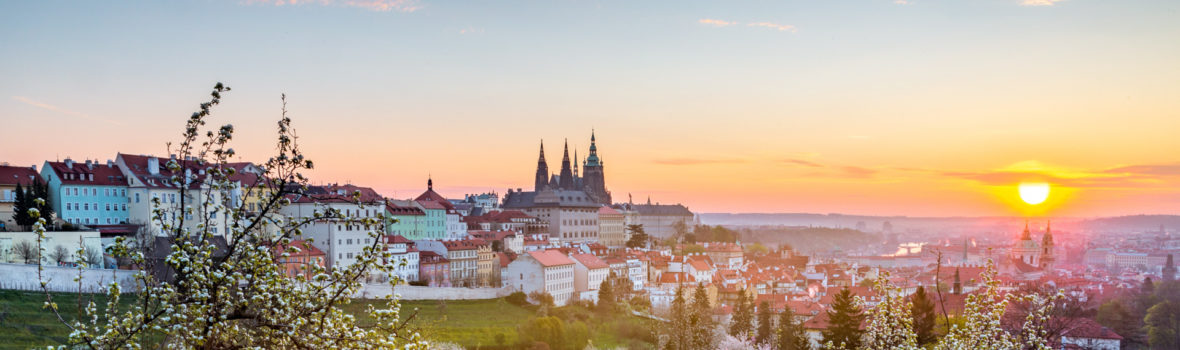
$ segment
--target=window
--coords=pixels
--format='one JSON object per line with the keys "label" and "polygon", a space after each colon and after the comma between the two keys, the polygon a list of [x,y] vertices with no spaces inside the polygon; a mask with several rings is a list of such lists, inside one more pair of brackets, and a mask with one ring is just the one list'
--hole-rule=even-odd
{"label": "window", "polygon": [[110,189],[104,189],[104,196],[110,196]]}
{"label": "window", "polygon": [[125,189],[121,189],[119,190],[120,194],[118,195],[122,196],[126,196]]}
{"label": "window", "polygon": [[135,193],[134,195],[134,199],[135,203],[139,203],[140,201],[140,197],[139,193]]}
{"label": "window", "polygon": [[85,218],[85,224],[89,224],[90,223],[90,219],[89,218]]}
{"label": "window", "polygon": [[108,202],[106,205],[105,203],[105,211],[109,211],[111,210],[111,206]]}
{"label": "window", "polygon": [[75,196],[79,195],[78,194],[78,190],[77,188],[73,188],[72,190],[72,194]]}
{"label": "window", "polygon": [[210,214],[210,219],[216,219],[217,215],[217,211],[212,211]]}
{"label": "window", "polygon": [[121,206],[121,210],[126,212],[127,208],[126,204],[122,204]]}
{"label": "window", "polygon": [[92,203],[93,207],[95,211],[99,210],[99,207],[97,203]]}
{"label": "window", "polygon": [[170,203],[175,203],[176,201],[176,199],[175,194],[169,194],[169,199]]}
{"label": "window", "polygon": [[89,203],[83,203],[83,207],[84,209],[82,210],[89,210]]}

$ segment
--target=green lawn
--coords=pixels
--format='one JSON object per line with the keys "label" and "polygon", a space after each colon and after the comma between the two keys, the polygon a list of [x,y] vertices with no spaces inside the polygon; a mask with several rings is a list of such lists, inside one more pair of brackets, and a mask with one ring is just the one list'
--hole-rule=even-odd
{"label": "green lawn", "polygon": [[[501,299],[483,300],[435,301],[405,301],[401,302],[403,319],[417,312],[410,325],[428,339],[454,343],[470,348],[499,344],[497,335],[502,335],[503,344],[515,344],[518,340],[516,327],[535,314],[532,309],[513,305]],[[27,292],[0,291],[0,349],[23,349],[59,344],[65,341],[69,330],[59,322],[51,312],[43,308],[44,294]],[[632,339],[646,328],[642,320],[631,317],[623,317],[605,322],[586,310],[574,306],[558,309],[589,324],[593,343],[600,348],[611,348],[615,347],[632,348],[646,347],[644,342]],[[55,294],[64,316],[76,315],[76,294]],[[356,300],[344,309],[358,316],[362,323],[369,319],[363,310],[368,303],[380,303],[381,301]]]}

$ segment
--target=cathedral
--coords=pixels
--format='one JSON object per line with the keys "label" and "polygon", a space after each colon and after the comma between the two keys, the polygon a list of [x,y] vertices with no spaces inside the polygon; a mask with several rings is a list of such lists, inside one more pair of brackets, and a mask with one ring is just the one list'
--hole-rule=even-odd
{"label": "cathedral", "polygon": [[1027,221],[1026,225],[1019,241],[1011,248],[1010,257],[1012,264],[1016,271],[1025,274],[1040,272],[1051,269],[1056,260],[1055,246],[1050,226],[1047,222],[1045,231],[1040,242],[1033,239],[1030,233]]}
{"label": "cathedral", "polygon": [[545,156],[543,142],[540,147],[540,152],[535,177],[534,191],[538,193],[547,190],[582,191],[595,202],[602,205],[612,205],[611,193],[606,190],[603,167],[603,163],[597,154],[596,137],[592,131],[589,155],[581,162],[583,174],[579,176],[579,168],[576,150],[572,163],[567,140],[565,144],[560,172],[556,174],[550,174]]}

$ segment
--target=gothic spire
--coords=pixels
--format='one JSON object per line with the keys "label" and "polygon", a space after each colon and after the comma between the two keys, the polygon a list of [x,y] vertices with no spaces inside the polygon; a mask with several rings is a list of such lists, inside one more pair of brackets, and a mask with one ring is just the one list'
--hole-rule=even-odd
{"label": "gothic spire", "polygon": [[549,184],[549,172],[545,158],[544,152],[543,139],[541,142],[538,163],[535,178],[535,185],[534,190],[539,192],[545,189]]}
{"label": "gothic spire", "polygon": [[432,190],[433,188],[432,176],[429,176],[428,174],[428,190]]}
{"label": "gothic spire", "polygon": [[1031,240],[1031,235],[1029,229],[1029,223],[1027,219],[1026,220],[1026,224],[1021,236],[1021,240]]}
{"label": "gothic spire", "polygon": [[559,187],[562,189],[573,189],[574,185],[573,180],[573,175],[568,146],[568,140],[566,140],[564,147],[562,165],[561,171],[559,177]]}
{"label": "gothic spire", "polygon": [[1046,230],[1043,237],[1042,245],[1044,246],[1048,246],[1053,244],[1053,239],[1050,226],[1051,224],[1052,223],[1047,221],[1046,228]]}

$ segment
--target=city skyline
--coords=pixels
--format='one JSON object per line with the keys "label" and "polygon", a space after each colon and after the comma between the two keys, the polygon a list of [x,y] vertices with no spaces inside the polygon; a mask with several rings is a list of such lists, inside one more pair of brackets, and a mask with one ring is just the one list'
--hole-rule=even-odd
{"label": "city skyline", "polygon": [[[1180,205],[1180,138],[1180,99],[1180,49],[1175,2],[1147,1],[1122,4],[1087,1],[1013,1],[944,4],[915,1],[869,1],[855,4],[751,3],[740,6],[688,2],[676,7],[609,2],[536,4],[525,11],[406,1],[340,2],[208,2],[181,4],[6,3],[0,6],[0,41],[10,48],[0,60],[0,112],[10,127],[0,142],[0,161],[40,167],[45,159],[113,159],[117,152],[165,156],[164,143],[178,139],[184,119],[217,80],[235,88],[214,111],[211,124],[232,123],[239,132],[233,145],[245,161],[268,158],[281,93],[288,93],[288,108],[304,150],[318,166],[310,175],[316,183],[347,182],[372,187],[388,197],[409,198],[424,190],[429,176],[445,196],[531,187],[539,141],[546,140],[551,165],[559,162],[562,139],[583,158],[594,129],[613,199],[685,204],[697,212],[799,212],[926,216],[1108,216],[1134,214],[1175,214]],[[1022,205],[1015,186],[1024,181],[1045,181],[1054,186],[1046,203],[1036,206]]]}

